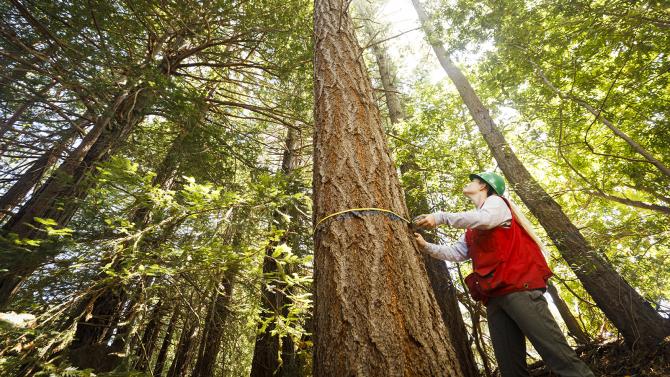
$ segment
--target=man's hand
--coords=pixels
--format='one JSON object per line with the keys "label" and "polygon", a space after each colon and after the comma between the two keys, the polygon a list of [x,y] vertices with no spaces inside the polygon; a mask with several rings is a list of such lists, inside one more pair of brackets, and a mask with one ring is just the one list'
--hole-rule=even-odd
{"label": "man's hand", "polygon": [[422,234],[416,233],[414,233],[415,238],[417,242],[417,243],[422,250],[426,248],[427,244],[427,243],[421,235]]}
{"label": "man's hand", "polygon": [[429,215],[423,215],[417,216],[414,220],[415,225],[418,227],[423,228],[427,228],[431,229],[436,227],[436,222],[435,217],[431,214],[427,214]]}

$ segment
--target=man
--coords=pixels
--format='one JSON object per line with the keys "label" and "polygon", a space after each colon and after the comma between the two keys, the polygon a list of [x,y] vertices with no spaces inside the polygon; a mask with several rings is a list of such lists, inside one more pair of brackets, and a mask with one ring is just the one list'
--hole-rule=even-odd
{"label": "man", "polygon": [[561,376],[594,376],[586,364],[581,361],[569,345],[551,314],[543,294],[546,290],[546,281],[552,274],[547,265],[536,237],[530,228],[524,230],[519,214],[514,213],[508,201],[501,196],[506,188],[503,178],[495,173],[485,172],[470,175],[471,182],[462,190],[477,208],[471,211],[455,213],[438,212],[420,217],[415,223],[419,227],[433,228],[443,224],[456,228],[466,229],[465,233],[456,243],[449,245],[428,244],[419,233],[415,233],[416,240],[423,251],[435,258],[455,262],[473,259],[473,272],[465,280],[473,298],[486,304],[489,330],[500,372],[503,377],[529,376],[526,361],[526,336],[551,370]]}

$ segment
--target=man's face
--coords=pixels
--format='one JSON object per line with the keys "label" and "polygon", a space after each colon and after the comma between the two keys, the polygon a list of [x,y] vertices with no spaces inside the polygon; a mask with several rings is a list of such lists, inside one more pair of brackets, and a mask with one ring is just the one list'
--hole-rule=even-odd
{"label": "man's face", "polygon": [[476,178],[475,177],[469,184],[464,187],[463,192],[465,195],[469,197],[476,194],[481,191],[487,191],[486,184],[484,183],[480,180]]}

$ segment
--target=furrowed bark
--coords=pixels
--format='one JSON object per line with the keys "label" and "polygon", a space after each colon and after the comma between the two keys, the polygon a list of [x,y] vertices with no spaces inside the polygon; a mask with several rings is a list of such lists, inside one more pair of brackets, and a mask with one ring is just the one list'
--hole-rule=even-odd
{"label": "furrowed bark", "polygon": [[[423,266],[422,257],[406,224],[394,217],[373,212],[360,215],[354,213],[328,220],[315,230],[315,330],[314,375],[323,376],[357,375],[363,376],[418,375],[458,376],[462,375]],[[373,98],[371,84],[361,58],[361,49],[357,44],[348,10],[343,2],[316,0],[315,5],[315,60],[314,207],[315,222],[332,213],[353,208],[366,207],[383,208],[407,216],[403,195],[381,125],[380,115]]]}

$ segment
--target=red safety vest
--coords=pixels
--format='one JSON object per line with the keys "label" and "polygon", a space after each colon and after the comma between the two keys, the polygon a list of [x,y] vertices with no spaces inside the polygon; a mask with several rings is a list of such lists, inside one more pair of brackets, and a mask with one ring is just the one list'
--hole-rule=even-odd
{"label": "red safety vest", "polygon": [[[546,282],[552,275],[540,248],[522,226],[518,224],[517,220],[512,212],[511,226],[505,227],[499,226],[489,230],[467,229],[465,237],[469,255],[473,262],[473,273],[467,276],[465,280],[473,299],[482,301],[486,303],[490,297],[496,297],[518,291],[546,288]],[[501,197],[509,207],[507,199]]]}

